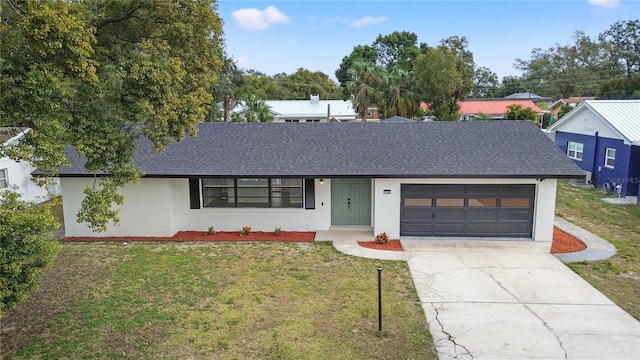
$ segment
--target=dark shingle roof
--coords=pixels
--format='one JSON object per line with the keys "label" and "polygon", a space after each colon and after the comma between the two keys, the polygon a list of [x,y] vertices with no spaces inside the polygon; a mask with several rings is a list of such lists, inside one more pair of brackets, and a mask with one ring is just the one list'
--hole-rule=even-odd
{"label": "dark shingle roof", "polygon": [[[228,176],[381,177],[544,177],[556,178],[583,176],[581,170],[545,135],[529,121],[490,121],[486,122],[427,122],[382,124],[378,123],[302,123],[298,124],[204,123],[200,125],[198,136],[170,146],[162,153],[153,152],[150,141],[144,139],[139,140],[136,162],[146,176],[165,177],[208,176]],[[73,149],[69,149],[68,157],[73,167],[60,170],[60,176],[81,176],[87,174],[82,167],[84,162]]]}

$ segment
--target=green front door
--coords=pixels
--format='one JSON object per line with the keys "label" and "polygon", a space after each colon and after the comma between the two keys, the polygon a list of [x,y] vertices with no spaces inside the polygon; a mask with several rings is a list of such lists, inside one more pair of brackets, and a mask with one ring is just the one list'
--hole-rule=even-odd
{"label": "green front door", "polygon": [[370,179],[331,179],[331,211],[332,225],[358,225],[371,226],[371,184]]}

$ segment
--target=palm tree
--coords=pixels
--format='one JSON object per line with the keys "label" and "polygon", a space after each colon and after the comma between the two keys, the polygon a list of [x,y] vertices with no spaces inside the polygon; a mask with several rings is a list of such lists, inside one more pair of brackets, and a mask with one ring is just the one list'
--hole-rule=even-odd
{"label": "palm tree", "polygon": [[272,122],[274,119],[273,113],[272,115],[270,108],[266,103],[266,102],[255,95],[251,94],[246,95],[241,103],[243,104],[245,109],[242,113],[234,113],[232,116],[232,121],[237,122]]}
{"label": "palm tree", "polygon": [[358,60],[353,62],[351,67],[346,71],[350,79],[346,84],[348,92],[353,96],[352,100],[356,111],[363,122],[365,122],[368,108],[370,108],[378,98],[379,90],[377,87],[381,86],[383,82],[382,78],[378,75],[374,63]]}
{"label": "palm tree", "polygon": [[415,95],[411,89],[412,83],[412,77],[409,72],[396,66],[390,73],[383,74],[384,86],[384,93],[378,105],[382,119],[394,116],[413,117],[417,115],[418,103],[415,99]]}

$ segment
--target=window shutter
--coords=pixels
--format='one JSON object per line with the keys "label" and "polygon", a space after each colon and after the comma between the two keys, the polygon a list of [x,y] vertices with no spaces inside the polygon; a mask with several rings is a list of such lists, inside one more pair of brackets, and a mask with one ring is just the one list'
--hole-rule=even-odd
{"label": "window shutter", "polygon": [[189,184],[190,204],[190,208],[193,209],[200,209],[200,183],[199,178],[189,178]]}
{"label": "window shutter", "polygon": [[305,179],[305,209],[315,209],[315,180],[313,179]]}

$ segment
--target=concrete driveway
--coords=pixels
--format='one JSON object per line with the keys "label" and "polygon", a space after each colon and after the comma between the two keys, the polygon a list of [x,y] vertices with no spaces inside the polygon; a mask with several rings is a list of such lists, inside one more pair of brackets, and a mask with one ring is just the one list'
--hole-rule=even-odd
{"label": "concrete driveway", "polygon": [[640,323],[564,265],[549,252],[549,245],[524,241],[439,240],[402,240],[402,246],[441,360],[454,359],[640,359]]}

